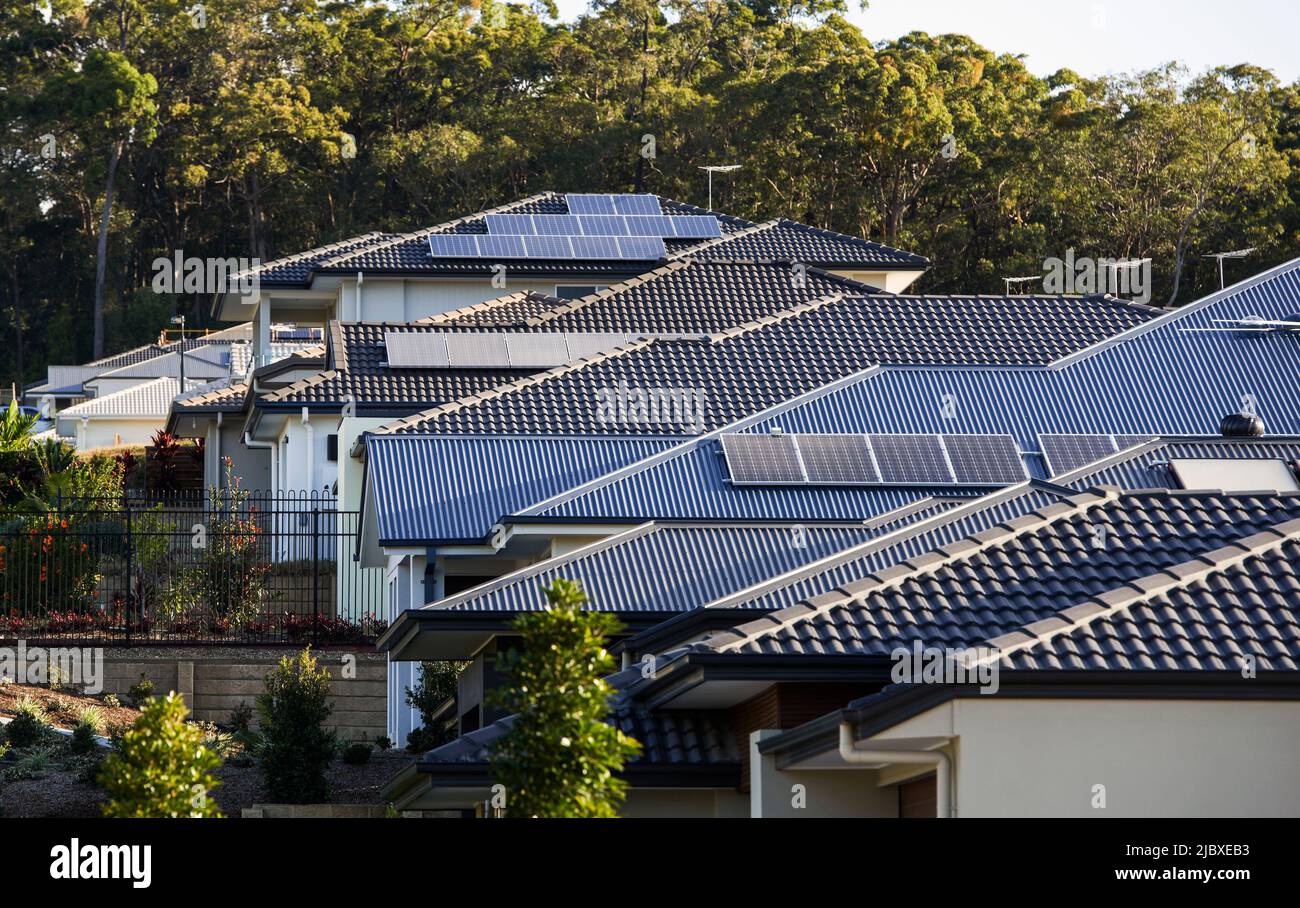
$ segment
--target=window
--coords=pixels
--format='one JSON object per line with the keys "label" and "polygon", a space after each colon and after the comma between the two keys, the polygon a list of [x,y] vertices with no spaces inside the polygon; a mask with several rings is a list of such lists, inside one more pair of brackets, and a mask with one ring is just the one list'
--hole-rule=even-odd
{"label": "window", "polygon": [[327,461],[333,462],[337,462],[338,458],[338,434],[332,433],[327,436]]}
{"label": "window", "polygon": [[1280,459],[1171,459],[1170,466],[1184,489],[1216,489],[1226,491],[1300,491],[1300,486],[1290,464]]}
{"label": "window", "polygon": [[555,288],[555,297],[563,299],[577,299],[607,289],[607,285],[577,285],[557,284]]}

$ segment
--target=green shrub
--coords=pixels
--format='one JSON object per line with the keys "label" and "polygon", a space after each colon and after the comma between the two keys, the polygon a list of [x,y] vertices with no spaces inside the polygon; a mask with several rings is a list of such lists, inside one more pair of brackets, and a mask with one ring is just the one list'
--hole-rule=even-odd
{"label": "green shrub", "polygon": [[86,722],[80,721],[74,726],[68,746],[71,753],[78,755],[93,753],[99,746],[96,737],[96,727]]}
{"label": "green shrub", "polygon": [[89,704],[78,707],[74,712],[77,724],[88,724],[96,734],[104,727],[104,713],[102,708],[92,704]]}
{"label": "green shrub", "polygon": [[227,724],[236,731],[242,733],[247,733],[250,729],[254,715],[252,707],[248,703],[241,701],[231,712]]}
{"label": "green shrub", "polygon": [[451,734],[438,729],[421,726],[412,730],[408,735],[407,743],[405,748],[408,753],[424,753],[444,744],[451,738]]}
{"label": "green shrub", "polygon": [[388,736],[381,736],[376,739],[375,744],[376,748],[382,751],[389,751],[393,746],[393,742]]}
{"label": "green shrub", "polygon": [[18,749],[28,748],[42,741],[49,734],[49,726],[44,708],[32,698],[23,695],[16,703],[14,719],[6,726],[6,739],[13,748]]}
{"label": "green shrub", "polygon": [[101,699],[105,706],[112,708],[117,708],[121,706],[121,702],[117,695],[112,693],[106,693],[102,695]]}
{"label": "green shrub", "polygon": [[359,765],[367,763],[371,756],[373,749],[373,745],[362,742],[356,742],[347,746],[343,753],[343,761],[348,764],[353,765]]}
{"label": "green shrub", "polygon": [[154,691],[154,683],[146,675],[142,673],[139,681],[134,684],[128,689],[127,696],[128,699],[134,707],[140,708],[149,700],[153,697]]}
{"label": "green shrub", "polygon": [[282,657],[279,666],[265,677],[265,691],[257,699],[261,728],[260,760],[265,777],[267,791],[273,801],[288,803],[313,803],[325,801],[328,796],[326,770],[334,754],[334,735],[322,726],[332,711],[328,702],[330,679],[328,671],[320,666],[308,648],[294,658]]}
{"label": "green shrub", "polygon": [[545,611],[523,614],[513,625],[521,637],[520,651],[502,660],[508,679],[493,700],[516,714],[508,732],[497,743],[491,756],[493,779],[505,785],[507,815],[519,817],[614,817],[628,786],[619,776],[625,761],[639,753],[640,745],[607,721],[613,690],[602,677],[615,669],[614,659],[605,648],[605,639],[620,628],[612,614],[583,609],[586,598],[577,582],[557,579],[545,592],[549,603]]}
{"label": "green shrub", "polygon": [[9,781],[29,780],[41,778],[51,765],[54,753],[54,748],[48,744],[40,747],[34,747],[29,750],[16,762],[9,767],[5,773],[5,778]]}
{"label": "green shrub", "polygon": [[139,719],[122,737],[119,749],[104,760],[99,776],[100,782],[112,797],[103,809],[107,817],[175,818],[182,817],[218,817],[222,816],[210,794],[219,783],[210,773],[219,765],[219,758],[202,745],[202,731],[186,722],[188,711],[180,696],[174,692],[145,704]]}

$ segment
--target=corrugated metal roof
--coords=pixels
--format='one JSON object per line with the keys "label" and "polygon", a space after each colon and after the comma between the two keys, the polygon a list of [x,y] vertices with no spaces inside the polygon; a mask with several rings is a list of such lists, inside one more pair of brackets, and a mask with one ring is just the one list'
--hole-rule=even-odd
{"label": "corrugated metal roof", "polygon": [[[367,436],[366,441],[367,513],[376,520],[379,544],[432,544],[444,542],[483,540],[500,517],[513,513],[529,503],[597,477],[610,469],[637,461],[676,443],[672,440],[647,438],[405,437]],[[474,464],[474,471],[465,470],[465,464]]]}
{"label": "corrugated metal roof", "polygon": [[792,526],[741,524],[646,524],[558,558],[552,558],[481,586],[430,604],[429,608],[447,611],[528,611],[544,609],[546,601],[541,589],[558,579],[580,580],[592,610],[624,612],[674,612],[686,610],[749,585],[776,572],[786,571],[877,535],[881,529],[858,525],[802,525]]}

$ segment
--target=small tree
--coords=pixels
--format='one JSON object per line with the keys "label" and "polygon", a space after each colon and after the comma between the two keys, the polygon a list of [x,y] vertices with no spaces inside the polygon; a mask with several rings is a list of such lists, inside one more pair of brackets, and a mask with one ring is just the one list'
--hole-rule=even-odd
{"label": "small tree", "polygon": [[417,682],[414,686],[405,688],[405,703],[420,713],[422,726],[412,731],[409,737],[408,749],[418,752],[430,749],[445,743],[453,736],[445,729],[435,727],[434,714],[447,701],[456,697],[458,689],[458,676],[468,663],[452,661],[421,662],[419,667]]}
{"label": "small tree", "polygon": [[105,759],[98,779],[112,797],[103,809],[106,817],[159,818],[209,818],[222,816],[210,793],[220,783],[210,774],[220,763],[219,757],[204,747],[202,731],[185,721],[188,711],[180,696],[171,691],[166,697],[149,701],[134,724],[122,737],[118,750]]}
{"label": "small tree", "polygon": [[606,638],[621,628],[612,614],[583,610],[587,598],[576,581],[558,580],[545,590],[549,605],[545,611],[523,615],[513,623],[522,639],[520,652],[502,658],[508,680],[495,700],[517,714],[509,731],[497,743],[492,756],[493,777],[506,787],[506,815],[518,817],[613,817],[626,795],[626,783],[617,776],[626,761],[640,753],[640,744],[607,722],[612,689],[602,677],[615,669],[614,659],[605,648]]}
{"label": "small tree", "polygon": [[282,657],[277,668],[265,677],[265,691],[257,700],[263,740],[260,756],[268,793],[275,801],[287,803],[314,803],[327,800],[328,788],[325,772],[335,750],[334,734],[322,726],[332,711],[328,701],[331,676],[312,655],[309,647],[293,658]]}

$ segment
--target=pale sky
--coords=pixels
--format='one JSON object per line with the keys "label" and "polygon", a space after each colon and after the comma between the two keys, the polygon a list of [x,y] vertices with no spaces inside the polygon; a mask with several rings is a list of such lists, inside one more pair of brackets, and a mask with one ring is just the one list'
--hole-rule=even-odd
{"label": "pale sky", "polygon": [[[1271,69],[1284,83],[1300,80],[1300,0],[1034,0],[872,0],[865,11],[857,9],[857,0],[850,0],[850,18],[873,40],[893,39],[914,30],[967,34],[993,51],[1024,54],[1029,70],[1043,76],[1065,66],[1087,76],[1151,68],[1175,58],[1197,72],[1215,65],[1248,62]],[[557,0],[563,17],[570,18],[585,10],[588,0]]]}

